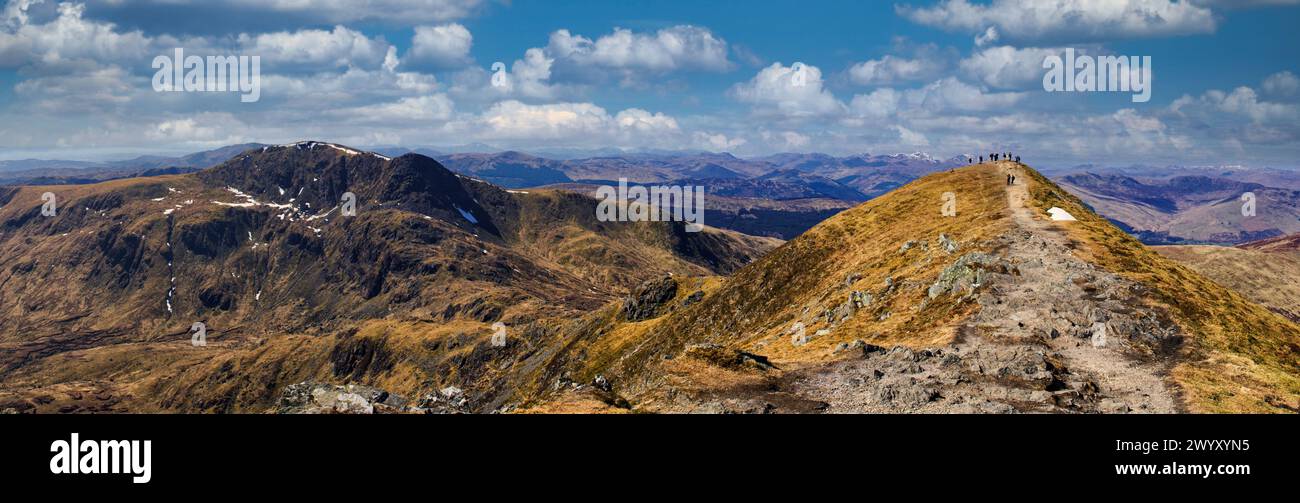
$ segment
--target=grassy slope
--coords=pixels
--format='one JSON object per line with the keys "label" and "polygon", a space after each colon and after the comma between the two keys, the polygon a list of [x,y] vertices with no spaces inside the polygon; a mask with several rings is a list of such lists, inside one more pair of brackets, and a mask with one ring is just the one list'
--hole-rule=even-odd
{"label": "grassy slope", "polygon": [[[700,287],[707,295],[703,301],[660,318],[634,323],[621,322],[613,305],[568,328],[576,336],[547,366],[573,368],[575,380],[589,379],[600,373],[650,393],[661,381],[663,357],[678,355],[688,344],[711,342],[761,353],[784,365],[821,361],[837,344],[858,339],[881,345],[942,345],[954,338],[954,323],[969,313],[973,305],[934,303],[920,310],[928,287],[942,269],[962,254],[981,249],[989,251],[984,243],[1007,228],[1006,201],[1001,173],[991,166],[978,166],[930,175],[879,198],[838,214],[735,273],[724,282],[707,282]],[[876,301],[840,324],[829,324],[822,313],[846,301],[853,290],[872,293]],[[789,331],[796,320],[805,324],[810,341],[804,346],[791,345]],[[958,215],[949,219],[940,215],[944,192],[956,194]],[[950,255],[940,250],[937,237],[943,232],[962,244],[962,250]],[[697,289],[693,287],[679,289],[679,299]],[[899,250],[909,240],[917,245],[904,253]],[[895,287],[886,294],[886,278],[893,279]],[[830,334],[814,335],[825,328]]]}
{"label": "grassy slope", "polygon": [[[952,340],[954,324],[970,313],[973,306],[932,304],[920,309],[925,289],[945,266],[964,253],[990,248],[986,241],[1007,229],[1006,201],[999,171],[979,166],[927,176],[896,191],[835,216],[722,281],[713,280],[704,285],[705,301],[656,319],[633,323],[620,321],[614,305],[566,328],[576,335],[550,362],[573,371],[573,378],[580,382],[600,374],[613,377],[634,399],[649,400],[683,363],[663,359],[679,355],[688,344],[711,342],[760,353],[786,368],[823,361],[837,343],[860,339],[880,345],[940,345]],[[1067,228],[1071,238],[1081,244],[1081,256],[1105,269],[1151,287],[1150,301],[1167,309],[1190,337],[1180,364],[1173,369],[1172,380],[1181,387],[1186,407],[1195,412],[1279,412],[1295,406],[1300,392],[1300,371],[1296,361],[1300,332],[1295,324],[1145,247],[1038,174],[1031,172],[1031,193],[1042,212],[1053,205],[1065,208],[1080,220]],[[875,293],[877,301],[845,322],[831,325],[817,314],[844,301],[852,289]],[[821,328],[831,331],[799,347],[789,343],[789,327],[797,320],[805,323],[810,336]],[[957,193],[959,214],[955,219],[938,216],[943,192]],[[936,238],[942,231],[962,243],[962,251],[948,256],[937,249]],[[930,250],[899,253],[900,245],[910,240],[930,242]],[[892,294],[882,295],[887,276],[898,285]],[[850,274],[862,277],[850,286],[845,283]],[[679,298],[692,291],[695,287],[679,289]]]}
{"label": "grassy slope", "polygon": [[1266,306],[1287,311],[1300,317],[1300,255],[1285,253],[1269,253],[1256,250],[1231,247],[1194,245],[1190,246],[1160,246],[1152,248],[1162,255],[1185,265],[1223,285],[1239,292],[1251,299]]}
{"label": "grassy slope", "polygon": [[1182,388],[1185,405],[1193,412],[1278,412],[1297,405],[1300,391],[1300,327],[1243,296],[1153,251],[1091,211],[1078,199],[1031,170],[1033,202],[1043,211],[1053,206],[1064,208],[1080,221],[1068,227],[1071,238],[1083,244],[1082,256],[1107,270],[1152,287],[1152,300],[1167,308],[1190,338],[1183,361],[1172,370],[1172,379]]}
{"label": "grassy slope", "polygon": [[[59,196],[60,218],[36,217],[26,226],[0,228],[0,263],[7,274],[15,270],[51,271],[51,284],[27,280],[41,297],[14,295],[0,315],[27,327],[39,325],[44,331],[14,329],[14,341],[0,336],[0,344],[17,345],[48,333],[79,335],[61,320],[86,311],[85,329],[112,329],[103,340],[61,346],[58,351],[4,374],[0,382],[0,404],[34,394],[51,394],[54,399],[39,409],[54,413],[68,395],[103,389],[122,399],[120,411],[259,411],[273,403],[283,385],[308,380],[369,383],[411,397],[454,384],[483,397],[502,387],[517,360],[551,342],[545,333],[524,334],[523,323],[545,316],[572,318],[625,293],[626,288],[665,273],[708,275],[710,269],[679,254],[665,223],[594,223],[591,199],[542,193],[509,195],[522,210],[522,217],[504,243],[486,238],[482,245],[444,224],[450,237],[433,246],[402,240],[375,241],[373,246],[447,264],[465,274],[421,274],[421,282],[401,281],[423,303],[408,310],[381,297],[365,302],[344,296],[336,303],[311,303],[301,289],[335,292],[346,288],[323,288],[320,280],[295,274],[295,264],[283,260],[253,267],[235,259],[178,258],[186,288],[198,289],[197,277],[227,278],[232,270],[244,277],[274,265],[278,274],[265,280],[297,285],[262,292],[260,305],[250,302],[259,288],[242,290],[243,303],[224,313],[209,314],[210,344],[205,348],[190,347],[183,304],[177,304],[179,323],[159,315],[167,285],[166,261],[154,257],[168,243],[165,211],[179,200],[192,198],[196,203],[174,213],[178,228],[208,223],[226,214],[254,215],[266,209],[230,209],[209,202],[234,200],[227,191],[204,187],[192,175],[120,180],[91,185],[22,188],[5,196],[0,223],[40,209],[40,194],[49,189]],[[93,237],[118,223],[128,227],[123,233],[142,237],[145,262],[155,268],[139,274],[150,288],[134,287],[120,295],[82,286],[102,253]],[[775,240],[710,229],[699,235],[693,252],[711,252],[722,266],[735,267],[779,244]],[[490,347],[491,324],[460,318],[444,321],[442,305],[431,298],[467,305],[477,301],[502,308],[501,320],[510,325],[511,345],[503,349]],[[443,225],[406,212],[379,210],[362,214],[348,224],[382,235],[400,227]],[[358,340],[387,354],[385,365],[354,371],[333,361],[340,348],[355,349]],[[491,265],[500,260],[506,265],[487,272],[511,270],[520,279],[495,283],[481,273],[465,279],[476,262]],[[122,204],[103,212],[82,209],[93,199],[120,196]],[[325,228],[332,243],[355,238],[355,234]],[[307,318],[323,320],[306,331],[300,326],[281,326]],[[231,256],[251,256],[240,232],[240,248]],[[239,266],[205,275],[197,273],[229,263]],[[353,311],[364,304],[378,304],[369,313]],[[26,278],[17,275],[8,286],[23,285]],[[168,186],[184,191],[182,195],[169,195]]]}

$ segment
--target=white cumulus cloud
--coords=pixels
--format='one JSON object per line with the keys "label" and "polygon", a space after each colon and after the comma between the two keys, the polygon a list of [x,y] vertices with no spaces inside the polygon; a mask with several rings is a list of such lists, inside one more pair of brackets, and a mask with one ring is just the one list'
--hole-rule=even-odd
{"label": "white cumulus cloud", "polygon": [[1285,71],[1271,75],[1265,79],[1262,85],[1263,90],[1271,95],[1287,97],[1296,95],[1300,90],[1300,78],[1289,71]]}
{"label": "white cumulus cloud", "polygon": [[469,55],[473,40],[472,33],[462,25],[455,23],[434,26],[415,26],[411,47],[407,54],[409,62],[419,67],[438,69],[462,67],[470,63],[471,59]]}
{"label": "white cumulus cloud", "polygon": [[1019,42],[1048,41],[1081,42],[1123,38],[1137,38],[1212,33],[1217,29],[1216,19],[1210,8],[1183,1],[1165,0],[994,0],[990,3],[973,3],[967,0],[945,0],[932,7],[897,6],[898,13],[915,22],[947,30],[974,34],[987,33],[988,28],[995,27],[1002,40]]}
{"label": "white cumulus cloud", "polygon": [[567,29],[558,30],[551,35],[547,48],[549,54],[559,59],[568,60],[577,65],[589,65],[609,68],[646,70],[660,72],[688,69],[716,71],[725,71],[732,66],[727,57],[728,51],[726,42],[705,28],[687,25],[679,25],[649,33],[637,33],[624,28],[615,28],[613,33],[593,39],[573,34]]}
{"label": "white cumulus cloud", "polygon": [[932,58],[917,58],[913,59],[898,57],[891,55],[885,55],[884,57],[855,64],[848,71],[849,78],[854,83],[864,85],[889,85],[903,82],[927,80],[938,76],[944,69],[943,61]]}
{"label": "white cumulus cloud", "polygon": [[378,68],[383,66],[390,46],[382,37],[372,38],[363,33],[340,25],[328,31],[313,29],[294,31],[286,31],[253,35],[241,34],[238,39],[242,51],[248,55],[261,56],[265,70],[273,71],[291,67],[331,67],[344,68],[351,66]]}
{"label": "white cumulus cloud", "polygon": [[755,112],[766,115],[776,115],[795,118],[833,115],[841,113],[846,109],[824,86],[821,70],[817,67],[797,62],[788,67],[778,61],[758,72],[751,80],[731,87],[730,94],[738,101],[751,104]]}
{"label": "white cumulus cloud", "polygon": [[1064,49],[1054,48],[1019,48],[1008,46],[998,46],[984,49],[973,53],[958,64],[963,77],[976,80],[995,88],[1006,89],[1027,89],[1036,87],[1041,88],[1044,73],[1043,60],[1050,55],[1062,56]]}

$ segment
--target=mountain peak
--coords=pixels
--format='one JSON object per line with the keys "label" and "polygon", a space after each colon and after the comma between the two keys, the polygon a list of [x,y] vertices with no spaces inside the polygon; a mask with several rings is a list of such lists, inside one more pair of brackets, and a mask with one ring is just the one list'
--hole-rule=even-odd
{"label": "mountain peak", "polygon": [[[328,148],[346,155],[368,155],[376,157],[386,161],[392,158],[376,153],[363,151],[338,144],[313,140],[305,140],[277,146],[281,148],[292,148],[300,150],[314,150],[318,148]],[[265,151],[275,147],[263,147],[261,151]]]}
{"label": "mountain peak", "polygon": [[248,197],[294,207],[302,211],[329,209],[340,205],[346,194],[351,194],[359,208],[378,207],[402,209],[426,215],[441,215],[454,222],[463,211],[477,216],[477,224],[495,233],[495,228],[486,212],[480,208],[459,178],[432,158],[417,153],[409,153],[393,158],[336,144],[316,141],[303,141],[289,144],[249,150],[217,166],[198,173],[200,179],[214,186],[233,188]]}

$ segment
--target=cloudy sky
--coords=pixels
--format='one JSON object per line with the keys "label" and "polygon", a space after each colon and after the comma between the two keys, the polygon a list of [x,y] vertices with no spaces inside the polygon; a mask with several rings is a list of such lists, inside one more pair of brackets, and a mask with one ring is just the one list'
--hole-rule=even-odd
{"label": "cloudy sky", "polygon": [[[108,0],[102,1],[0,0],[0,123],[0,158],[108,159],[144,153],[184,153],[240,142],[282,143],[314,138],[357,146],[441,147],[481,143],[504,149],[600,148],[728,151],[744,157],[780,152],[885,153],[923,151],[939,157],[1012,148],[1042,166],[1148,163],[1300,167],[1300,0],[901,0],[890,2],[719,0],[700,1],[436,0]],[[1135,104],[1128,93],[1049,93],[1043,90],[1043,58],[1069,48],[1085,53],[1152,57],[1152,100]],[[155,93],[151,61],[179,47],[189,55],[255,55],[261,58],[261,100],[243,104],[237,93]],[[492,86],[492,66],[499,61],[506,67],[506,85]]]}

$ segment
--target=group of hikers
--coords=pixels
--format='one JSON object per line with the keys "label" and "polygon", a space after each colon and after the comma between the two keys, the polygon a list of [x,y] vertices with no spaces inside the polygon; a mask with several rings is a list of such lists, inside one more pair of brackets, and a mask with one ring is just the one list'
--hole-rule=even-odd
{"label": "group of hikers", "polygon": [[[1000,153],[992,153],[988,154],[988,159],[993,162],[1001,160],[1011,160],[1018,164],[1020,163],[1020,156],[1014,155],[1010,152],[1004,152]],[[1014,185],[1016,177],[1011,171],[1008,171],[1007,178],[1007,185]],[[982,155],[977,157],[979,163],[983,164],[986,157]],[[972,164],[975,163],[975,159],[968,158],[968,164]]]}
{"label": "group of hikers", "polygon": [[[1000,160],[1009,160],[1019,164],[1021,159],[1019,155],[1014,155],[1010,152],[1004,152],[1000,153],[990,153],[987,157],[992,163]],[[1007,180],[1007,185],[1014,185],[1016,178],[1014,174],[1008,169]],[[985,156],[978,156],[978,162],[982,164],[985,162]],[[968,164],[975,164],[975,159],[971,158],[967,158]]]}
{"label": "group of hikers", "polygon": [[[987,156],[990,161],[995,162],[1001,160],[1010,160],[1020,164],[1020,156],[1014,155],[1010,152],[1004,152],[1002,153],[991,153]],[[983,163],[986,157],[982,155],[978,157],[978,162]],[[976,161],[971,158],[968,158],[968,164],[972,164]]]}

